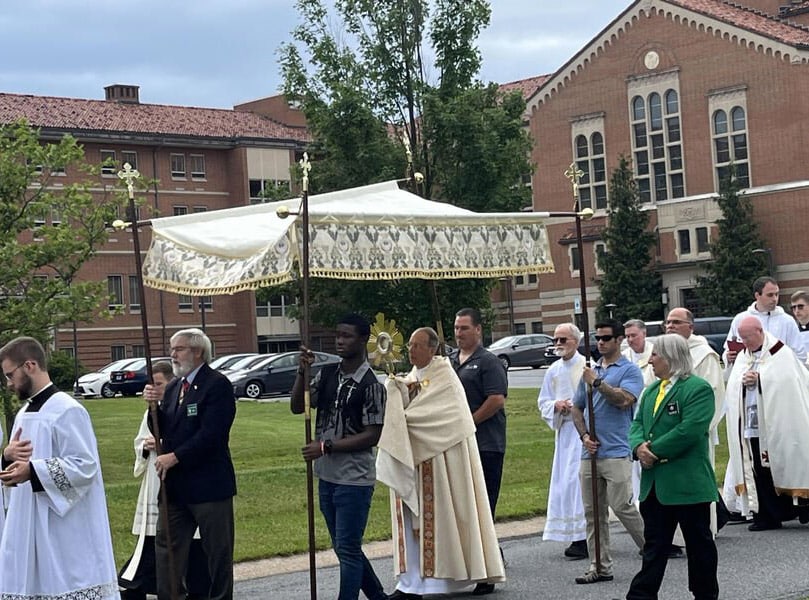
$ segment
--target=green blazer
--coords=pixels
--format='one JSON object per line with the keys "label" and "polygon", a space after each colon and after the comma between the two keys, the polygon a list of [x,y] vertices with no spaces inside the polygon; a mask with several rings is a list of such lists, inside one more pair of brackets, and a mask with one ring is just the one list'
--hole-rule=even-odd
{"label": "green blazer", "polygon": [[640,406],[631,426],[629,440],[634,456],[637,446],[649,440],[651,451],[659,458],[651,468],[642,470],[640,492],[640,501],[645,500],[653,486],[658,500],[663,505],[690,504],[716,501],[718,497],[715,475],[709,459],[709,427],[714,415],[714,395],[710,384],[701,378],[693,375],[683,379],[678,379],[668,391],[658,411],[654,415],[654,405],[660,385],[659,380],[649,385],[641,395]]}

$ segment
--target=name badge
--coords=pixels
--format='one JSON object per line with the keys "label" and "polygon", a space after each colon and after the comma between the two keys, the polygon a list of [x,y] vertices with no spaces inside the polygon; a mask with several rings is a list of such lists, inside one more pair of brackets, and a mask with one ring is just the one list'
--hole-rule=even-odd
{"label": "name badge", "polygon": [[679,414],[679,408],[677,402],[672,402],[674,403],[671,403],[666,406],[668,416],[669,415],[675,415]]}
{"label": "name badge", "polygon": [[198,413],[197,408],[197,403],[187,404],[187,415],[188,417],[197,416]]}

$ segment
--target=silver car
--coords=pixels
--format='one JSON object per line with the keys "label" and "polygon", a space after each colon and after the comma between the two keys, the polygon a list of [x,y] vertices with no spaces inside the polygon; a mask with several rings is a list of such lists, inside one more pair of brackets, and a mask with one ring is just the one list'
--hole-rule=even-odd
{"label": "silver car", "polygon": [[525,334],[508,336],[493,343],[487,349],[498,357],[505,368],[527,366],[538,368],[551,363],[545,355],[546,348],[553,346],[553,338],[545,334]]}

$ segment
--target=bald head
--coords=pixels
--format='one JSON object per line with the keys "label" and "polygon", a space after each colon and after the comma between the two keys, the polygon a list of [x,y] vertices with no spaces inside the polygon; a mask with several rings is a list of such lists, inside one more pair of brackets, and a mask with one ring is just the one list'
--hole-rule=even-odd
{"label": "bald head", "polygon": [[752,352],[756,351],[762,347],[764,342],[764,335],[762,323],[756,316],[747,316],[742,319],[738,329],[739,335],[747,350]]}
{"label": "bald head", "polygon": [[683,308],[674,308],[669,312],[665,322],[666,329],[666,333],[679,335],[686,339],[690,338],[693,333],[693,315],[690,310]]}

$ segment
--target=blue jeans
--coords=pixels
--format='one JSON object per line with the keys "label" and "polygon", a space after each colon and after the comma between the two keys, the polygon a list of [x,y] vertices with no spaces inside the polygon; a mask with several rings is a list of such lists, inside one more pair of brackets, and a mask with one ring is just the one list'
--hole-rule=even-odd
{"label": "blue jeans", "polygon": [[320,508],[329,531],[334,551],[338,558],[340,566],[340,584],[338,600],[357,600],[361,589],[369,600],[380,600],[386,598],[383,588],[367,558],[362,551],[362,540],[368,517],[374,488],[370,486],[357,486],[336,484],[319,479],[319,494]]}

